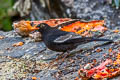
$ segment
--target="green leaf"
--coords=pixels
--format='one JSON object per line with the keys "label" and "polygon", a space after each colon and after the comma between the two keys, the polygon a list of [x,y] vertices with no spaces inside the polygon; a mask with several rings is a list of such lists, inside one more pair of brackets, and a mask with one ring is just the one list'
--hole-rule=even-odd
{"label": "green leaf", "polygon": [[8,16],[8,12],[7,12],[9,8],[12,8],[13,2],[13,0],[0,0],[0,23],[2,27],[3,30],[8,31],[12,29],[12,25],[11,27],[12,23],[11,18]]}
{"label": "green leaf", "polygon": [[10,18],[6,18],[5,20],[4,18],[2,22],[3,28],[4,31],[8,31],[12,30],[12,24]]}

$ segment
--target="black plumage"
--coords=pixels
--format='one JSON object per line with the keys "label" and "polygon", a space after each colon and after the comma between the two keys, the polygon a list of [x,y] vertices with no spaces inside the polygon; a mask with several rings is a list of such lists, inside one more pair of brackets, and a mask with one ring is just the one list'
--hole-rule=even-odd
{"label": "black plumage", "polygon": [[42,39],[46,46],[50,49],[54,51],[60,52],[64,52],[75,49],[77,46],[88,42],[95,41],[108,41],[112,42],[112,40],[106,39],[101,39],[90,37],[82,37],[78,34],[76,34],[72,32],[68,32],[62,31],[58,29],[55,27],[51,27],[48,25],[44,23],[39,24],[37,27],[40,29],[38,30],[42,35]]}

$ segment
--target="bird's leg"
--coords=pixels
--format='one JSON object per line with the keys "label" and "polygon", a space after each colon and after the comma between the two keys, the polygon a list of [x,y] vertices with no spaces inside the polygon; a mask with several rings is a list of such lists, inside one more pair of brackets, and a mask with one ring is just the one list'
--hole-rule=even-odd
{"label": "bird's leg", "polygon": [[58,54],[58,57],[55,59],[50,62],[52,63],[56,62],[63,57],[61,56],[66,52],[62,52],[59,56]]}
{"label": "bird's leg", "polygon": [[69,56],[69,51],[65,52],[63,52],[54,60],[51,62],[55,62],[61,59],[62,59],[63,62],[65,58]]}
{"label": "bird's leg", "polygon": [[57,62],[58,64],[59,59],[61,59],[63,54],[65,53],[63,52],[59,55],[57,55],[59,56],[55,59],[51,61],[50,62],[50,66],[49,67],[56,65],[56,64],[53,63]]}
{"label": "bird's leg", "polygon": [[[55,62],[58,62],[56,63],[61,64],[61,61],[62,63],[65,59],[66,58],[70,55],[68,50],[67,52],[63,52],[59,55],[58,56],[58,57],[50,62],[50,65],[54,64],[52,65],[54,65]],[[58,61],[61,60],[60,62]],[[50,67],[51,66],[49,66],[49,67]]]}
{"label": "bird's leg", "polygon": [[58,56],[55,60],[58,64],[62,64],[66,57],[67,58],[69,55],[70,57],[69,51],[65,51],[67,52],[64,52]]}
{"label": "bird's leg", "polygon": [[66,57],[67,58],[70,54],[69,53],[69,52],[70,51],[66,51],[64,54],[63,58],[62,59],[62,63]]}

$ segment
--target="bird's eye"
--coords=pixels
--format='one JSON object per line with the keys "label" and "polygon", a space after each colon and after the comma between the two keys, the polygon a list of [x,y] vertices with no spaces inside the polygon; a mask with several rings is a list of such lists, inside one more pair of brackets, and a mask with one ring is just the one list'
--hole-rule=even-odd
{"label": "bird's eye", "polygon": [[39,24],[35,27],[42,28],[46,26],[43,24]]}

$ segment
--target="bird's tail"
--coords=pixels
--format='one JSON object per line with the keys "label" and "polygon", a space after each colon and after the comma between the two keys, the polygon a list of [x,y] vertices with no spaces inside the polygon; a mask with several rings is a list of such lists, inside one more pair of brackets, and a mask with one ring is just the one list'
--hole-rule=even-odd
{"label": "bird's tail", "polygon": [[87,37],[81,37],[83,38],[79,38],[73,39],[68,41],[68,43],[83,43],[81,42],[85,43],[95,41],[107,41],[112,43],[113,42],[115,41],[109,39],[99,38]]}
{"label": "bird's tail", "polygon": [[97,38],[85,37],[84,40],[87,41],[106,41],[113,42],[113,40],[101,38]]}
{"label": "bird's tail", "polygon": [[92,38],[91,41],[108,41],[113,42],[113,40],[100,38],[101,39],[98,39]]}

